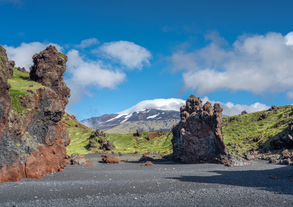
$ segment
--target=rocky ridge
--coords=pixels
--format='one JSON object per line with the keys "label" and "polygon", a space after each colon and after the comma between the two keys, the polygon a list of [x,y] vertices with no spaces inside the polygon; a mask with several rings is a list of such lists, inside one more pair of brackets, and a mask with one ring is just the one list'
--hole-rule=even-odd
{"label": "rocky ridge", "polygon": [[[66,147],[70,142],[66,128],[61,120],[70,95],[70,90],[63,81],[63,73],[65,72],[67,59],[66,55],[60,54],[54,46],[50,46],[40,53],[33,56],[33,60],[34,64],[31,68],[30,75],[31,79],[37,82],[36,85],[43,85],[38,88],[25,85],[21,87],[28,89],[23,91],[18,88],[13,88],[8,84],[9,80],[13,75],[13,70],[14,62],[8,60],[5,49],[0,45],[0,167],[0,183],[18,181],[22,178],[38,178],[57,171],[62,171],[66,164]],[[17,71],[22,79],[26,79],[27,74],[23,71]],[[32,91],[28,88],[32,87]]]}

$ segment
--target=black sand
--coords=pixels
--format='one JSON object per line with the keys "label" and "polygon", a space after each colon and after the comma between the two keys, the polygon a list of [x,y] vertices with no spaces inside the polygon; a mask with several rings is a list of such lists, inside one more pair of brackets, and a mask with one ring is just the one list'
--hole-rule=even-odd
{"label": "black sand", "polygon": [[[157,163],[153,166],[149,167],[144,167],[137,163],[104,164],[95,162],[100,159],[98,154],[87,156],[94,164],[94,166],[67,166],[63,172],[58,172],[38,180],[28,179],[23,179],[20,182],[0,184],[0,206],[293,206],[293,182],[293,166],[284,166],[267,164],[267,161],[255,161],[249,166],[226,167],[222,165],[214,164],[180,164],[172,162]],[[273,180],[268,177],[273,176],[278,178],[278,180]],[[123,156],[119,159],[127,158],[127,156]]]}

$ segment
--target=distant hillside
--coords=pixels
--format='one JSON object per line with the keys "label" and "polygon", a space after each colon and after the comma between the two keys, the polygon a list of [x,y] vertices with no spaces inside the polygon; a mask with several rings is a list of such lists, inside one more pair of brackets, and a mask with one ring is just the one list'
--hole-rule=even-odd
{"label": "distant hillside", "polygon": [[143,109],[143,110],[130,113],[114,114],[104,114],[103,116],[90,118],[91,119],[82,120],[81,123],[90,127],[93,129],[97,129],[98,128],[109,133],[127,133],[134,132],[138,129],[143,132],[168,131],[172,128],[173,125],[177,123],[180,119],[178,111],[169,110],[147,109]]}
{"label": "distant hillside", "polygon": [[[276,150],[271,144],[272,140],[282,139],[288,135],[288,125],[290,121],[293,121],[293,105],[276,107],[276,109],[272,110],[271,109],[258,112],[241,115],[227,117],[223,117],[222,132],[226,146],[230,153],[240,155],[242,155],[246,152],[253,149],[261,153]],[[131,132],[126,134],[108,133],[112,130],[108,130],[105,137],[118,146],[122,146],[117,148],[117,152],[123,148],[127,148],[127,152],[133,151],[146,152],[146,150],[155,151],[163,151],[172,152],[172,143],[171,145],[172,134],[167,137],[156,138],[151,145],[147,140],[142,139],[138,142]],[[93,130],[77,122],[77,120],[70,118],[70,120],[65,120],[72,142],[67,148],[69,153],[78,152],[87,153],[87,146],[89,143],[89,137]],[[123,125],[129,130],[133,125],[133,129],[139,128],[139,125],[135,125],[133,123],[137,124],[140,121],[134,122],[129,121],[121,124],[116,129],[114,126],[113,130],[123,131]],[[159,120],[154,120],[149,123],[154,123]],[[146,125],[147,120],[141,122]],[[147,136],[148,133],[142,133]],[[158,150],[158,145],[159,147],[162,150]],[[72,123],[69,125],[66,123]]]}
{"label": "distant hillside", "polygon": [[[133,136],[133,133],[118,134],[116,133],[106,133],[106,137],[102,137],[107,141],[110,140],[112,144],[116,147],[115,152],[129,153],[140,152],[138,153],[151,152],[160,152],[166,154],[172,153],[172,143],[171,145],[172,133],[163,133],[163,135],[157,136],[158,133],[153,133],[143,132],[141,137]],[[78,122],[75,117],[70,115],[66,113],[62,119],[65,123],[68,130],[71,141],[70,145],[67,147],[67,151],[70,156],[73,153],[83,154],[92,153],[96,151],[102,151],[100,150],[94,150],[88,151],[89,147],[90,138],[93,134],[96,131]],[[151,137],[151,139],[146,139],[146,137]]]}
{"label": "distant hillside", "polygon": [[287,139],[288,133],[289,122],[293,120],[293,105],[288,105],[286,106],[282,106],[267,110],[241,115],[234,116],[230,117],[223,117],[222,131],[224,138],[225,143],[228,150],[234,154],[241,154],[255,147],[262,152],[270,151],[276,149],[271,142],[273,140]]}

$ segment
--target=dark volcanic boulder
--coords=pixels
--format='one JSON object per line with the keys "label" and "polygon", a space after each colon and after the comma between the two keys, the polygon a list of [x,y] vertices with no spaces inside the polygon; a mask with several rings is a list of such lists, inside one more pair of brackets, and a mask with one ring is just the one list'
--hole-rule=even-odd
{"label": "dark volcanic boulder", "polygon": [[288,123],[288,132],[284,135],[278,137],[274,139],[270,142],[270,146],[273,147],[271,148],[276,150],[284,148],[290,149],[293,149],[293,123],[292,121]]}
{"label": "dark volcanic boulder", "polygon": [[7,82],[7,78],[11,77],[11,69],[15,63],[8,61],[5,51],[0,45],[0,55],[1,59],[0,64],[0,183],[12,181],[18,181],[22,178],[38,178],[57,171],[62,171],[66,165],[66,147],[70,142],[65,124],[61,120],[65,111],[64,111],[70,95],[70,91],[63,81],[63,73],[65,73],[67,57],[58,52],[55,47],[50,46],[39,54],[34,55],[34,65],[30,75],[35,80],[45,85],[34,91],[28,89],[26,93],[16,95],[18,108],[14,108],[11,104],[11,93],[7,90],[11,87]]}
{"label": "dark volcanic boulder", "polygon": [[1,134],[5,133],[8,123],[8,115],[10,110],[11,104],[11,95],[8,89],[12,87],[9,83],[8,85],[8,79],[10,75],[9,72],[9,62],[6,54],[6,50],[0,45],[0,134]]}
{"label": "dark volcanic boulder", "polygon": [[50,45],[43,51],[33,56],[33,61],[34,65],[30,69],[30,78],[35,81],[45,86],[52,88],[62,99],[65,105],[67,105],[70,94],[70,89],[68,88],[63,80],[63,75],[66,69],[67,56],[58,52],[54,46]]}
{"label": "dark volcanic boulder", "polygon": [[181,116],[181,121],[172,129],[173,137],[172,141],[173,149],[172,160],[177,162],[192,163],[220,163],[227,164],[227,152],[223,140],[221,128],[222,116],[222,109],[219,104],[215,103],[214,107],[212,112],[211,107],[211,103],[206,103],[202,108],[202,101],[198,98],[192,95],[186,100],[186,105],[180,108]]}

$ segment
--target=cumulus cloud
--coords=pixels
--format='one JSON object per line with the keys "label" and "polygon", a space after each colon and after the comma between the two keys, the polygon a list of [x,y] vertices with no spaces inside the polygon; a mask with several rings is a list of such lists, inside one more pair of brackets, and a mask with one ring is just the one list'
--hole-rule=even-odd
{"label": "cumulus cloud", "polygon": [[[168,98],[170,99],[163,99],[145,100],[140,102],[132,107],[121,112],[118,112],[118,114],[130,114],[136,111],[142,111],[146,109],[170,110],[171,110],[180,112],[179,111],[181,106],[185,105],[186,104],[186,100],[173,98]],[[258,111],[266,110],[270,108],[270,106],[257,102],[253,104],[249,105],[247,105],[235,104],[230,102],[224,103],[217,101],[211,100],[206,96],[203,98],[201,98],[202,102],[202,104],[204,104],[208,101],[212,103],[213,106],[216,103],[220,103],[220,104],[223,109],[223,115],[230,116],[242,114],[240,113],[244,110],[245,110],[249,113],[255,112]]]}
{"label": "cumulus cloud", "polygon": [[172,63],[172,70],[183,70],[184,89],[190,88],[195,90],[198,95],[202,95],[220,90],[230,89],[234,91],[241,90],[249,91],[257,95],[261,95],[267,93],[279,93],[289,91],[286,97],[291,97],[293,85],[291,78],[293,75],[293,31],[284,36],[279,33],[270,32],[264,35],[253,35],[249,36],[245,35],[241,36],[229,47],[225,46],[225,42],[222,38],[216,37],[216,33],[205,37],[212,41],[206,47],[195,51],[191,53],[187,53],[183,51],[176,51],[169,59]]}
{"label": "cumulus cloud", "polygon": [[83,96],[83,94],[92,95],[87,89],[87,87],[107,88],[114,89],[118,85],[125,80],[126,75],[123,73],[118,71],[114,71],[111,67],[111,65],[106,65],[100,60],[95,61],[91,60],[87,60],[82,57],[77,50],[73,49],[67,53],[68,59],[67,67],[67,71],[69,74],[70,78],[67,79],[66,82],[71,89],[71,96],[70,100],[71,104],[73,104],[80,100]]}
{"label": "cumulus cloud", "polygon": [[32,65],[33,64],[32,57],[35,54],[40,52],[50,45],[54,45],[57,49],[58,51],[62,52],[63,48],[57,44],[51,43],[47,43],[33,42],[31,43],[21,43],[21,45],[17,47],[4,45],[3,47],[5,48],[8,56],[9,60],[14,60],[15,62],[15,66],[18,67],[25,67],[26,70],[29,71],[29,69]]}
{"label": "cumulus cloud", "polygon": [[218,101],[210,100],[209,99],[206,95],[202,100],[203,104],[204,104],[208,101],[213,104],[217,103],[221,103],[220,104],[223,109],[223,115],[230,116],[242,114],[240,113],[244,110],[245,110],[249,113],[252,113],[258,111],[266,110],[270,108],[270,106],[257,102],[253,104],[249,105],[247,105],[235,104],[231,102],[223,103]]}
{"label": "cumulus cloud", "polygon": [[117,61],[121,64],[125,66],[130,69],[134,69],[136,68],[141,69],[145,63],[145,65],[150,65],[149,61],[152,57],[151,53],[145,48],[138,45],[132,42],[124,41],[115,41],[117,42],[104,43],[99,49],[107,55],[108,57]]}
{"label": "cumulus cloud", "polygon": [[166,110],[170,110],[179,111],[179,108],[186,103],[185,102],[185,101],[181,99],[171,98],[169,99],[163,99],[145,100],[140,102],[132,107],[121,112],[118,113],[121,114],[127,114],[132,113],[136,111],[142,111],[146,109],[151,109]]}
{"label": "cumulus cloud", "polygon": [[99,44],[99,41],[95,38],[90,38],[88,39],[80,41],[82,42],[78,45],[75,46],[78,48],[85,48],[93,46]]}

